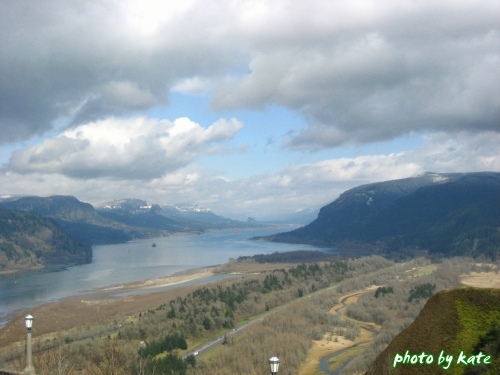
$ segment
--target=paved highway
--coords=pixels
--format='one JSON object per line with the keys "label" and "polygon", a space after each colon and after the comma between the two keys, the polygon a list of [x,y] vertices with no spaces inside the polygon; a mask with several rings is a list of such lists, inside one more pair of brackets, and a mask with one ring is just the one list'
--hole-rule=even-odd
{"label": "paved highway", "polygon": [[[199,347],[197,347],[183,355],[182,358],[184,359],[191,355],[195,356],[203,354],[223,344],[225,340],[226,340],[237,335],[250,325],[263,320],[266,316],[286,307],[297,300],[296,299],[277,307],[246,323],[237,328],[233,329],[203,345]],[[325,292],[329,290],[338,288],[339,284],[306,295],[304,298],[310,298],[311,296]]]}
{"label": "paved highway", "polygon": [[237,335],[250,325],[258,321],[262,321],[264,317],[260,317],[253,320],[247,323],[246,323],[239,327],[226,332],[224,335],[220,336],[205,344],[201,346],[196,348],[185,354],[181,357],[184,359],[191,355],[195,356],[203,354],[223,344],[227,340]]}

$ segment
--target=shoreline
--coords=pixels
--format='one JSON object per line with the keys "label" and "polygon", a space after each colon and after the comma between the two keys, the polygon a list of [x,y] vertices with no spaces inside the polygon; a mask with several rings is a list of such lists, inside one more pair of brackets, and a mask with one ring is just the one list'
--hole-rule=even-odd
{"label": "shoreline", "polygon": [[90,291],[90,294],[95,294],[120,291],[121,292],[126,292],[147,289],[159,288],[171,286],[212,276],[217,273],[213,270],[221,265],[210,266],[190,269],[176,272],[170,275],[157,278],[140,280],[126,283],[110,285]]}
{"label": "shoreline", "polygon": [[[26,312],[30,311],[32,312],[43,306],[56,303],[68,299],[81,298],[82,301],[91,299],[98,300],[114,299],[118,300],[134,294],[134,292],[152,290],[145,293],[162,293],[161,289],[170,287],[183,284],[210,277],[222,273],[214,270],[222,265],[212,265],[210,266],[200,267],[178,271],[170,275],[165,276],[152,279],[145,279],[119,284],[113,284],[93,289],[86,290],[79,294],[75,294],[47,301],[32,307],[22,308],[15,309],[0,317],[0,337],[3,329],[15,319]],[[15,270],[3,271],[0,276],[6,276],[18,274],[20,272],[36,272],[47,268],[45,267],[39,267],[26,270]]]}
{"label": "shoreline", "polygon": [[[96,325],[115,320],[124,321],[129,317],[151,308],[155,308],[163,301],[175,298],[196,289],[201,285],[216,281],[200,281],[206,278],[221,273],[214,270],[219,266],[213,266],[190,269],[178,272],[168,276],[109,286],[93,290],[81,295],[70,296],[44,303],[29,309],[29,313],[35,317],[37,336],[51,335],[55,332],[73,329],[79,327]],[[24,309],[11,312],[4,317],[4,324],[0,326],[0,347],[24,340],[25,335],[24,316],[28,311]],[[133,292],[142,290],[147,293],[132,294]],[[199,283],[189,283],[200,279]]]}

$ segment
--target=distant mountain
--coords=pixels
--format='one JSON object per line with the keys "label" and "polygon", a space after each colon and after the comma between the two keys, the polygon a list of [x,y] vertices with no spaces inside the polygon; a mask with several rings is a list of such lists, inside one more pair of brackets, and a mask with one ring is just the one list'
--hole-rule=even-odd
{"label": "distant mountain", "polygon": [[199,206],[199,205],[187,203],[180,203],[182,204],[168,205],[162,205],[161,207],[165,215],[167,216],[199,221],[213,224],[218,223],[236,224],[241,225],[241,222],[235,221],[215,214],[208,208],[204,208]]}
{"label": "distant mountain", "polygon": [[484,255],[497,260],[500,243],[500,173],[479,173],[451,174],[426,173],[417,177],[371,184],[360,186],[345,192],[335,201],[321,208],[316,220],[305,226],[296,230],[267,237],[264,239],[278,242],[305,243],[322,246],[352,246],[356,244],[363,246],[369,245],[372,252],[397,252],[406,248],[424,249],[432,253],[440,253],[451,256],[456,255],[468,255],[473,256]]}
{"label": "distant mountain", "polygon": [[73,238],[64,232],[54,220],[31,213],[0,210],[0,271],[27,269],[53,263],[63,264],[70,263],[81,263],[90,262],[92,258],[92,248],[88,245]]}
{"label": "distant mountain", "polygon": [[26,197],[5,197],[0,199],[0,209],[22,212],[34,213],[54,219],[65,232],[77,239],[92,244],[117,243],[124,242],[134,239],[168,235],[174,233],[197,233],[212,229],[239,228],[260,225],[257,223],[250,223],[237,221],[221,217],[207,209],[203,209],[195,205],[162,206],[137,199],[125,199],[108,202],[99,206],[95,209],[92,205],[80,201],[72,196],[56,196],[44,197],[28,196]]}
{"label": "distant mountain", "polygon": [[230,219],[217,215],[210,210],[193,204],[163,205],[152,203],[137,199],[123,199],[103,203],[96,208],[97,212],[104,217],[136,227],[150,228],[175,232],[199,232],[212,229],[237,228],[257,226],[260,224],[243,222]]}
{"label": "distant mountain", "polygon": [[47,197],[28,196],[24,197],[11,197],[0,200],[0,209],[34,213],[51,218],[58,222],[62,229],[72,236],[82,241],[92,244],[112,243],[125,242],[134,238],[132,231],[124,225],[110,220],[98,214],[92,205],[80,201],[76,198],[72,196],[53,196]]}
{"label": "distant mountain", "polygon": [[121,223],[136,230],[141,230],[150,234],[145,236],[152,236],[170,232],[186,232],[194,230],[199,230],[188,226],[174,219],[164,216],[161,207],[156,204],[149,204],[144,201],[136,199],[123,199],[123,200],[108,202],[96,207],[96,210],[101,216],[113,221]]}
{"label": "distant mountain", "polygon": [[[385,350],[378,356],[365,375],[406,374],[500,374],[500,289],[461,288],[452,290],[439,292],[430,298],[414,322],[407,328],[395,337]],[[425,353],[421,364],[419,359],[412,361],[411,357],[415,355],[419,356]],[[404,362],[404,355],[408,353],[407,364],[393,362],[397,359]],[[489,356],[490,364],[484,364],[485,356]],[[482,353],[479,365],[477,359],[479,353]],[[474,355],[473,362],[469,359]]]}

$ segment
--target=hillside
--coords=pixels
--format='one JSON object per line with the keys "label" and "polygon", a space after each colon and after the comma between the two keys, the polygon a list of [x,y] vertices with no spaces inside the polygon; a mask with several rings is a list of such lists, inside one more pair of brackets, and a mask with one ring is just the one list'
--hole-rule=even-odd
{"label": "hillside", "polygon": [[427,173],[417,177],[364,185],[344,192],[338,199],[322,208],[316,220],[305,226],[296,230],[264,238],[276,242],[305,243],[322,246],[336,246],[350,244],[369,245],[371,251],[385,253],[398,252],[406,248],[423,249],[435,254],[440,253],[447,256],[462,255],[478,256],[483,255],[497,260],[500,243],[500,173],[486,173],[444,174]]}
{"label": "hillside", "polygon": [[198,233],[210,229],[232,228],[249,226],[250,224],[224,218],[215,214],[208,210],[202,210],[195,208],[190,210],[185,207],[177,208],[167,206],[163,208],[156,204],[136,199],[126,199],[106,203],[96,209],[90,204],[82,202],[72,196],[57,196],[43,197],[30,196],[26,197],[11,197],[0,201],[0,209],[34,213],[54,219],[62,229],[72,236],[82,241],[92,244],[119,243],[138,238],[144,238],[167,235],[180,232],[189,233],[194,232]]}
{"label": "hillside", "polygon": [[60,226],[65,231],[70,235],[78,239],[87,243],[94,244],[113,243],[124,242],[133,239],[132,231],[124,225],[105,218],[98,214],[92,205],[80,201],[76,198],[72,196],[53,196],[47,197],[27,196],[25,197],[14,197],[0,201],[0,209],[34,213],[54,219]]}
{"label": "hillside", "polygon": [[[500,374],[500,289],[461,288],[448,291],[442,291],[430,298],[414,322],[402,332],[394,338],[387,348],[381,353],[370,367],[365,375],[406,374]],[[413,364],[402,363],[408,350],[410,361],[413,354],[419,356],[425,352],[421,365],[419,359]],[[486,356],[490,356],[491,364],[483,364]],[[464,355],[468,364],[464,365],[460,359],[464,359]],[[479,352],[484,355],[478,357]],[[482,360],[478,365],[478,358]]]}
{"label": "hillside", "polygon": [[81,263],[90,262],[92,258],[92,247],[76,240],[65,233],[55,221],[36,214],[0,210],[0,271],[26,269],[39,267],[51,263]]}

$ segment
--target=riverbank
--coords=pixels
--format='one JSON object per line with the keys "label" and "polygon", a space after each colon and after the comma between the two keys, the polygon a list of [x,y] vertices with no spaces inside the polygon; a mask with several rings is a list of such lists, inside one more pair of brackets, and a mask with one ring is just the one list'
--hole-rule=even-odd
{"label": "riverbank", "polygon": [[322,369],[322,360],[348,351],[351,351],[345,354],[353,355],[355,349],[361,344],[365,344],[370,343],[373,339],[373,331],[379,332],[381,327],[373,323],[360,322],[345,316],[346,307],[357,302],[358,298],[363,294],[374,290],[378,286],[371,286],[360,291],[351,292],[344,294],[339,297],[339,302],[329,310],[329,314],[341,316],[343,319],[347,319],[354,321],[360,325],[360,335],[354,340],[349,340],[341,335],[335,335],[327,332],[321,340],[313,340],[313,342],[308,355],[297,372],[299,375],[324,374],[326,369],[330,374],[330,365],[336,369],[343,363],[337,357],[337,363],[333,363],[329,364],[327,360]]}
{"label": "riverbank", "polygon": [[[28,312],[35,317],[33,332],[38,339],[48,339],[60,332],[86,328],[112,322],[121,323],[131,319],[133,315],[155,308],[161,304],[169,301],[192,291],[209,282],[208,279],[215,274],[216,266],[183,271],[173,275],[155,279],[117,285],[102,288],[83,295],[64,298],[38,306]],[[0,329],[0,347],[24,340],[25,335],[24,318],[27,312],[17,312],[10,315],[8,324]],[[135,293],[143,290],[144,293]]]}

